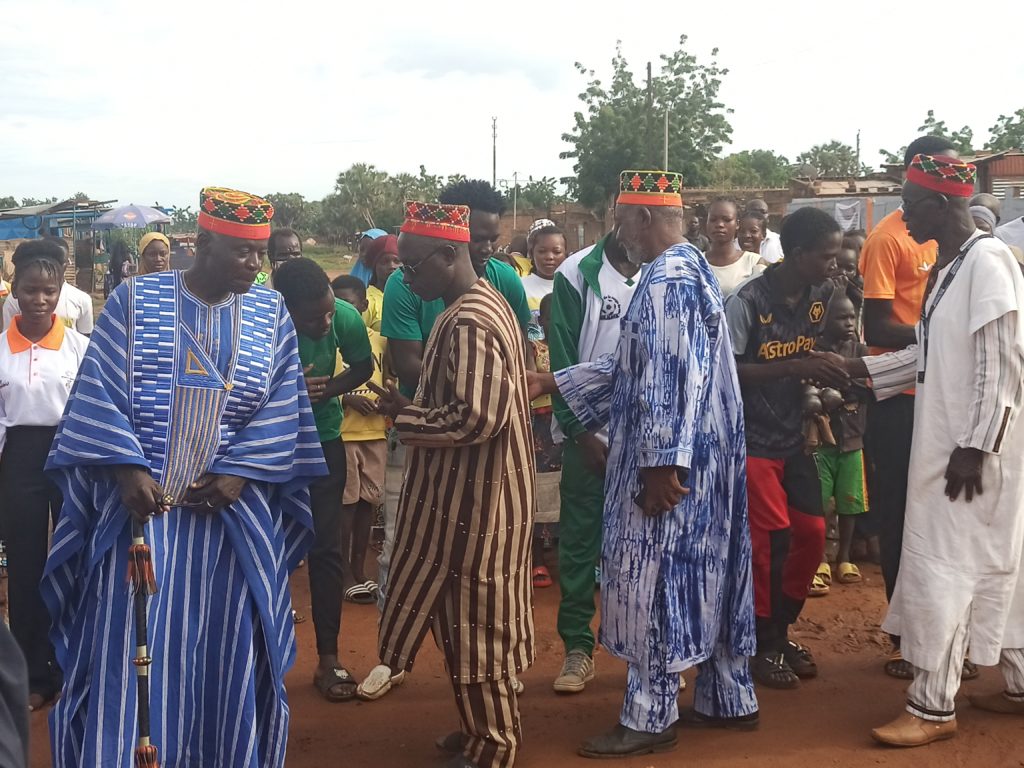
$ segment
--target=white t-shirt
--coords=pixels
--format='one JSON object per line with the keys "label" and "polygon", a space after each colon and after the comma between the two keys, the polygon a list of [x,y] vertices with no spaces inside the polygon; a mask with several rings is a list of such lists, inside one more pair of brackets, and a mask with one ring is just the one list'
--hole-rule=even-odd
{"label": "white t-shirt", "polygon": [[766,235],[761,244],[760,253],[760,257],[768,264],[774,264],[783,259],[783,254],[780,237],[778,234],[771,230],[767,230]]}
{"label": "white t-shirt", "polygon": [[603,299],[598,327],[590,360],[596,360],[602,355],[616,353],[621,335],[621,318],[628,308],[641,275],[638,271],[632,278],[628,278],[618,271],[605,257],[598,275],[598,280]]}
{"label": "white t-shirt", "polygon": [[[87,293],[64,281],[56,307],[55,313],[66,327],[73,328],[81,334],[91,334],[94,326],[92,298]],[[9,328],[12,318],[21,312],[16,298],[12,295],[6,299],[3,309],[3,328]]]}
{"label": "white t-shirt", "polygon": [[0,452],[5,442],[7,428],[14,426],[42,426],[55,427],[59,422],[89,342],[88,338],[58,322],[46,337],[34,343],[25,339],[14,324],[0,335]]}
{"label": "white t-shirt", "polygon": [[764,266],[759,263],[763,257],[753,252],[744,251],[738,260],[730,265],[723,267],[708,263],[718,280],[723,298],[730,296],[741,283],[754,274],[758,274],[764,270]]}
{"label": "white t-shirt", "polygon": [[1000,226],[996,229],[994,234],[1006,244],[1016,246],[1024,250],[1024,218],[1018,217]]}

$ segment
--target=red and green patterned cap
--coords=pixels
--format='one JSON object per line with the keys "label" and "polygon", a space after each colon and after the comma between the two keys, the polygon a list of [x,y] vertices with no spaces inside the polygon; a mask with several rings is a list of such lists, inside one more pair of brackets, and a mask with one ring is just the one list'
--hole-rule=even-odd
{"label": "red and green patterned cap", "polygon": [[620,173],[620,191],[616,203],[650,206],[663,206],[682,207],[683,203],[681,193],[683,182],[681,174],[673,172],[656,170],[627,170]]}
{"label": "red and green patterned cap", "polygon": [[406,233],[458,242],[470,242],[469,222],[470,210],[468,206],[408,201],[405,204],[405,220],[400,231]]}
{"label": "red and green patterned cap", "polygon": [[970,197],[976,192],[974,188],[977,170],[975,165],[947,156],[934,156],[918,154],[913,159],[907,171],[906,177],[908,181],[930,190],[957,197]]}
{"label": "red and green patterned cap", "polygon": [[271,231],[270,223],[274,215],[273,204],[262,198],[245,192],[219,187],[206,187],[201,190],[200,210],[198,216],[198,226],[208,231],[242,239],[261,240],[268,239]]}

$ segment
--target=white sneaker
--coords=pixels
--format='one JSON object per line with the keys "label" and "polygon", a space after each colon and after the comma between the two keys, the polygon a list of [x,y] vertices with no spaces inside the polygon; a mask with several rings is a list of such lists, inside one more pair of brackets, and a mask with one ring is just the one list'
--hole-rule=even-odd
{"label": "white sneaker", "polygon": [[582,692],[585,688],[586,683],[593,679],[595,675],[595,665],[592,657],[582,650],[573,650],[567,654],[560,674],[553,683],[554,692],[571,694]]}

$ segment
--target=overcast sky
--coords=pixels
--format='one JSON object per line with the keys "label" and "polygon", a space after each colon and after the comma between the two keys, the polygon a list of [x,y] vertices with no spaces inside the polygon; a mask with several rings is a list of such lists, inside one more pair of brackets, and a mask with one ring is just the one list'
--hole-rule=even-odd
{"label": "overcast sky", "polygon": [[930,107],[953,127],[969,124],[980,147],[998,116],[1024,106],[1024,1],[996,0],[977,4],[862,0],[849,3],[791,2],[545,2],[359,2],[179,0],[0,0],[0,196],[66,196],[78,191],[124,203],[194,204],[202,185],[233,186],[257,193],[298,192],[313,200],[331,192],[338,172],[359,161],[393,172],[415,172],[422,163],[431,173],[491,177],[491,116],[498,117],[498,178],[568,175],[571,164],[558,158],[585,80],[572,65],[576,60],[607,75],[617,38],[636,73],[675,47],[680,33],[689,35],[688,49],[705,62],[714,47],[729,70],[719,97],[734,110],[732,151],[767,147],[792,158],[812,145],[838,138],[853,145],[859,127],[864,162],[879,164],[878,149],[905,145]]}

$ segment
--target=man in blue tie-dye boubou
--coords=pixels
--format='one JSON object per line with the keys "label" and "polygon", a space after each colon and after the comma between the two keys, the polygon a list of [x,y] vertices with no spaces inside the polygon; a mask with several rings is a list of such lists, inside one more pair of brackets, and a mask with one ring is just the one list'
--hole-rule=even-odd
{"label": "man in blue tie-dye boubou", "polygon": [[[677,744],[676,726],[752,729],[758,726],[758,708],[747,659],[755,650],[750,541],[746,517],[745,448],[742,406],[720,289],[704,257],[684,239],[680,175],[658,171],[623,172],[615,216],[618,238],[633,262],[647,264],[622,322],[622,334],[617,353],[549,375],[534,374],[531,394],[554,387],[589,430],[608,423],[610,435],[603,529],[601,642],[610,653],[628,662],[627,690],[618,725],[580,747],[584,757],[608,758],[672,750]],[[679,712],[680,673],[697,666],[693,709]]]}

